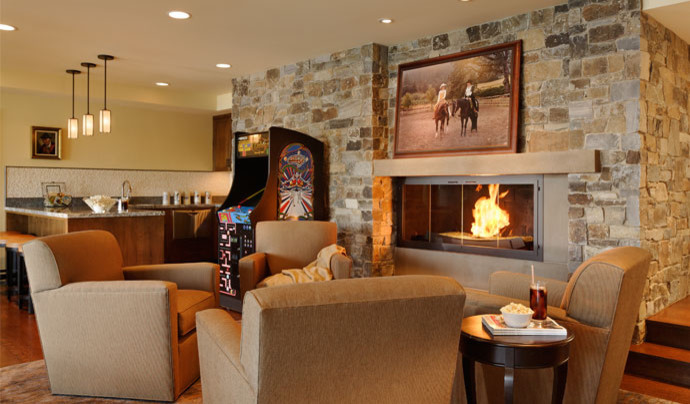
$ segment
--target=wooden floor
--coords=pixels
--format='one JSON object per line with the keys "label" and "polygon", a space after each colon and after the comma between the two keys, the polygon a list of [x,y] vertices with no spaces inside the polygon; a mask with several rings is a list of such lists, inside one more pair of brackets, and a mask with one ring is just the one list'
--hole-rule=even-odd
{"label": "wooden floor", "polygon": [[14,302],[10,303],[6,298],[3,286],[0,296],[0,367],[1,367],[43,359],[43,355],[35,319],[35,315],[29,315],[25,310],[20,310]]}

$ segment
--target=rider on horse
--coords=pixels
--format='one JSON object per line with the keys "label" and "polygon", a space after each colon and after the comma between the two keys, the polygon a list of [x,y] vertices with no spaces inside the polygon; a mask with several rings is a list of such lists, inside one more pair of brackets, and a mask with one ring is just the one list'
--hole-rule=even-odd
{"label": "rider on horse", "polygon": [[448,104],[446,100],[446,83],[441,84],[436,104],[434,105],[434,109],[433,118],[436,123],[436,137],[440,136],[439,135],[439,122],[441,125],[441,132],[443,133],[445,130],[445,126],[448,124],[450,115],[450,109]]}
{"label": "rider on horse", "polygon": [[469,99],[475,114],[478,113],[479,107],[478,100],[475,98],[474,93],[474,87],[472,83],[468,80],[466,87],[465,94],[465,98]]}
{"label": "rider on horse", "polygon": [[448,105],[446,99],[446,84],[444,83],[440,85],[440,89],[437,101],[434,107],[434,119],[441,119],[442,108],[446,108],[446,111],[449,116]]}

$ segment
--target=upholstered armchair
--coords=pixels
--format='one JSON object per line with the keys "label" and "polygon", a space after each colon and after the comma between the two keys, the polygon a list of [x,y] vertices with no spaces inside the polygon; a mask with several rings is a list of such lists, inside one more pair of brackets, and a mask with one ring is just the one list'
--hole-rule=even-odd
{"label": "upholstered armchair", "polygon": [[[616,401],[639,308],[651,257],[648,251],[635,247],[620,247],[603,252],[581,264],[568,283],[546,279],[547,284],[548,315],[574,332],[575,338],[571,346],[564,403],[611,403]],[[507,272],[497,272],[491,276],[489,292],[468,290],[464,316],[499,312],[499,308],[511,302],[517,302],[529,306],[530,276]],[[549,369],[523,370],[517,369],[514,390],[516,402],[535,403],[550,402],[553,372]],[[502,402],[502,388],[494,388],[503,385],[503,371],[499,368],[477,364],[477,395],[486,402]],[[464,402],[465,396],[461,360],[459,360],[456,381],[457,388],[454,402]]]}
{"label": "upholstered armchair", "polygon": [[120,247],[113,235],[104,231],[84,231],[40,238],[25,245],[24,250],[27,272],[52,393],[57,394],[128,398],[163,401],[173,401],[199,377],[197,339],[195,328],[195,315],[197,311],[218,306],[218,265],[206,263],[146,265],[123,268]]}
{"label": "upholstered armchair", "polygon": [[397,277],[347,279],[342,281],[299,284],[288,287],[262,288],[248,292],[245,296],[241,326],[222,310],[207,310],[197,314],[203,400],[207,403],[315,403],[328,402],[351,403],[449,403],[451,396],[465,294],[463,288],[453,279],[430,276],[401,276]]}
{"label": "upholstered armchair", "polygon": [[[243,298],[246,292],[255,289],[257,284],[267,276],[280,273],[284,269],[302,268],[311,262],[315,260],[320,250],[337,242],[337,226],[334,222],[314,221],[262,221],[256,225],[256,252],[240,259],[239,264],[241,297]],[[335,279],[349,279],[352,265],[351,259],[340,254],[336,254],[331,259],[330,266]]]}

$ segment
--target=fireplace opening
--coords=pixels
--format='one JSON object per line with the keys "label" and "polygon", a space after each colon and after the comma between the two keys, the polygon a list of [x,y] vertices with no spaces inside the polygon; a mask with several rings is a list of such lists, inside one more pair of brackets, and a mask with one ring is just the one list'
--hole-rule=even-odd
{"label": "fireplace opening", "polygon": [[398,245],[402,247],[429,249],[507,257],[538,261],[543,261],[542,240],[543,201],[542,194],[543,175],[523,176],[459,177],[413,177],[405,179],[400,189],[401,195],[398,206]]}

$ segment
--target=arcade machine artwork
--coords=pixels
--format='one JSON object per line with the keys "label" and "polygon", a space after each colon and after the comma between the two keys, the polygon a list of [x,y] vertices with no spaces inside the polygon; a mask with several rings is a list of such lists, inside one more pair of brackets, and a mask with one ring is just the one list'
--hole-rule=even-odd
{"label": "arcade machine artwork", "polygon": [[299,143],[292,143],[285,147],[280,155],[279,172],[279,195],[280,199],[279,212],[278,216],[279,220],[313,220],[313,176],[314,172],[313,159],[310,151],[303,145]]}
{"label": "arcade machine artwork", "polygon": [[235,149],[232,187],[219,212],[219,250],[221,306],[241,312],[239,260],[255,251],[254,230],[257,222],[265,220],[325,220],[327,216],[325,200],[325,179],[323,175],[323,143],[302,133],[274,126],[267,132],[251,134],[235,133]]}

